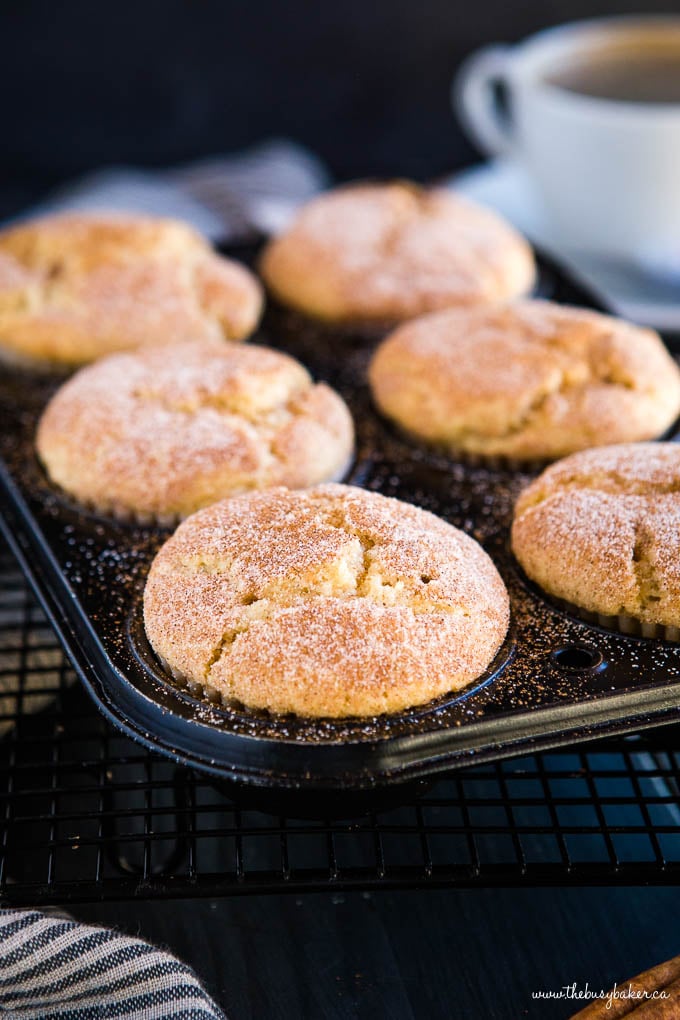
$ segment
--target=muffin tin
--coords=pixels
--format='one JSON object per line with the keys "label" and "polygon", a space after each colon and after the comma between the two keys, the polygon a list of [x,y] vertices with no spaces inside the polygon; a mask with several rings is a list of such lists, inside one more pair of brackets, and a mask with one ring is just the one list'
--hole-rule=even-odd
{"label": "muffin tin", "polygon": [[[60,380],[6,366],[0,376],[0,522],[84,683],[104,714],[126,734],[170,757],[226,779],[267,788],[356,791],[427,779],[465,764],[676,721],[680,714],[680,644],[620,635],[576,619],[546,599],[523,578],[508,549],[513,500],[532,475],[462,463],[420,447],[397,434],[373,409],[364,376],[374,342],[314,325],[285,310],[271,306],[256,339],[296,355],[316,377],[336,387],[350,404],[357,428],[357,452],[346,481],[421,505],[475,536],[489,552],[503,576],[511,596],[512,622],[508,638],[488,672],[466,691],[408,712],[366,720],[309,720],[227,709],[193,697],[163,673],[146,641],[141,620],[141,597],[149,562],[169,531],[114,521],[82,509],[51,487],[34,455],[33,437],[39,414]],[[539,294],[553,299],[598,308],[593,299],[542,258]],[[225,253],[246,258],[253,252],[229,250]]]}

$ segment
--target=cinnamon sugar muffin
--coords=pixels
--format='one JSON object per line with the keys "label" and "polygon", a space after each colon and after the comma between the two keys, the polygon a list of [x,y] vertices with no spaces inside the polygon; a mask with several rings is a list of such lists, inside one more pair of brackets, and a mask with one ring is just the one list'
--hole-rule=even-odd
{"label": "cinnamon sugar muffin", "polygon": [[680,640],[680,556],[677,549],[680,532],[680,446],[673,443],[615,445],[577,453],[551,466],[523,491],[517,502],[512,529],[512,549],[528,577],[549,593],[609,628]]}
{"label": "cinnamon sugar muffin", "polygon": [[350,413],[341,398],[325,384],[314,384],[303,366],[285,354],[262,347],[192,342],[113,355],[82,369],[59,389],[42,415],[37,434],[37,451],[52,481],[81,502],[116,515],[168,522],[233,493],[280,484],[300,487],[343,476],[352,455],[353,429]]}
{"label": "cinnamon sugar muffin", "polygon": [[133,215],[69,213],[40,218],[0,232],[0,353],[7,359],[36,365],[77,365],[118,350],[186,340],[206,341],[239,340],[251,333],[259,319],[262,303],[261,287],[243,266],[217,255],[199,234],[183,222]]}
{"label": "cinnamon sugar muffin", "polygon": [[453,454],[524,461],[555,459],[584,447],[655,438],[669,428],[680,413],[680,371],[656,333],[598,313],[537,300],[526,300],[491,309],[447,311],[420,318],[399,328],[381,344],[370,365],[369,376],[374,399],[380,410],[406,432]]}
{"label": "cinnamon sugar muffin", "polygon": [[261,272],[269,289],[282,302],[316,319],[339,324],[383,327],[439,308],[495,303],[526,293],[533,284],[535,272],[533,257],[527,243],[497,215],[444,189],[426,190],[409,183],[395,182],[387,184],[361,184],[340,188],[316,198],[303,207],[289,229],[267,246],[261,261]]}
{"label": "cinnamon sugar muffin", "polygon": [[469,684],[487,669],[505,638],[509,617],[508,595],[490,558],[474,540],[429,512],[384,496],[350,486],[328,485],[296,492],[280,488],[233,498],[206,508],[185,521],[159,551],[151,567],[144,594],[144,621],[148,639],[165,668],[193,691],[230,704],[309,717],[369,716],[419,705]]}

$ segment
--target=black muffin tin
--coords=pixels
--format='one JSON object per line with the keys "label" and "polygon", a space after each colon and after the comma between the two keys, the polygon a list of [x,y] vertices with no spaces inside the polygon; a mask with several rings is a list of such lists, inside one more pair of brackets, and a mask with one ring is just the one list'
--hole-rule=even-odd
{"label": "black muffin tin", "polygon": [[[149,747],[223,779],[274,789],[360,791],[426,779],[466,764],[677,721],[680,703],[680,645],[610,633],[573,618],[542,597],[522,576],[509,551],[508,536],[514,499],[532,474],[470,466],[424,449],[398,435],[373,409],[366,383],[366,368],[375,342],[315,325],[272,305],[256,340],[290,352],[341,392],[352,409],[357,429],[357,455],[347,481],[426,507],[478,539],[495,561],[511,593],[512,621],[508,638],[486,675],[461,695],[441,699],[416,710],[365,720],[308,720],[227,709],[193,697],[162,672],[147,643],[141,622],[141,597],[148,566],[168,530],[121,523],[82,509],[51,487],[34,455],[33,438],[39,414],[61,379],[4,366],[0,376],[0,489],[2,526],[85,685],[104,714],[125,733]],[[538,294],[560,301],[596,307],[596,302],[543,258]],[[252,252],[227,252],[248,257]]]}

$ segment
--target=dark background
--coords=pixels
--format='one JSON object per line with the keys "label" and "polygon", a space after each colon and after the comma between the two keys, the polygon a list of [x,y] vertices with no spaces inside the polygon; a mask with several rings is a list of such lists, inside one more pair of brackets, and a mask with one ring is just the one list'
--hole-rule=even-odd
{"label": "dark background", "polygon": [[[515,41],[541,28],[569,19],[644,10],[644,0],[595,3],[591,0],[530,0],[521,4],[498,0],[224,0],[122,0],[116,3],[87,0],[0,0],[0,95],[2,99],[2,127],[0,133],[0,216],[15,212],[55,183],[104,164],[166,165],[199,156],[236,150],[272,135],[287,135],[317,150],[340,180],[362,175],[403,175],[425,180],[451,170],[476,157],[452,119],[448,90],[453,71],[467,53],[487,41]],[[678,1],[655,4],[658,12],[680,10]]]}

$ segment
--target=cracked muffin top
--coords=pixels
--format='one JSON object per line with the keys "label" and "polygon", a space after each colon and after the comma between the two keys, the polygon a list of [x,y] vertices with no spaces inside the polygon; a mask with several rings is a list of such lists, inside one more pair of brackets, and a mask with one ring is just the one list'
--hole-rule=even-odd
{"label": "cracked muffin top", "polygon": [[296,492],[281,488],[240,496],[211,506],[187,519],[156,555],[144,591],[144,618],[147,637],[165,668],[190,689],[228,704],[309,717],[371,716],[419,705],[469,684],[486,670],[504,640],[510,616],[506,588],[490,558],[472,538],[426,511],[385,496],[348,486],[327,485]]}
{"label": "cracked muffin top", "polygon": [[368,372],[376,406],[389,418],[411,435],[452,452],[524,460],[551,460],[587,447],[655,438],[669,428],[680,413],[680,371],[656,333],[598,313],[537,300],[524,300],[494,309],[444,312],[424,317],[398,328],[377,350]]}
{"label": "cracked muffin top", "polygon": [[674,443],[620,444],[577,453],[549,467],[521,493],[516,505],[512,533],[512,550],[528,576],[548,593],[586,610],[607,616],[627,616],[640,621],[672,627],[680,626],[680,559],[677,540],[680,533],[680,446]]}
{"label": "cracked muffin top", "polygon": [[78,365],[115,351],[184,340],[210,341],[241,340],[253,331],[261,314],[262,296],[260,285],[249,271],[233,261],[218,256],[198,233],[180,221],[131,215],[71,213],[40,218],[0,232],[0,353],[7,359],[36,365]]}
{"label": "cracked muffin top", "polygon": [[496,214],[444,189],[427,190],[406,182],[350,185],[324,194],[305,205],[287,231],[267,245],[260,266],[265,283],[279,300],[314,318],[347,325],[389,326],[426,312],[448,307],[495,303],[525,294],[533,286],[535,271],[533,256],[527,242]]}
{"label": "cracked muffin top", "polygon": [[191,342],[112,355],[80,370],[56,392],[42,416],[37,433],[37,451],[52,481],[81,502],[118,516],[173,521],[225,496],[271,485],[305,486],[342,477],[353,451],[353,423],[343,400],[326,384],[314,384],[305,368],[288,355],[259,346]]}

